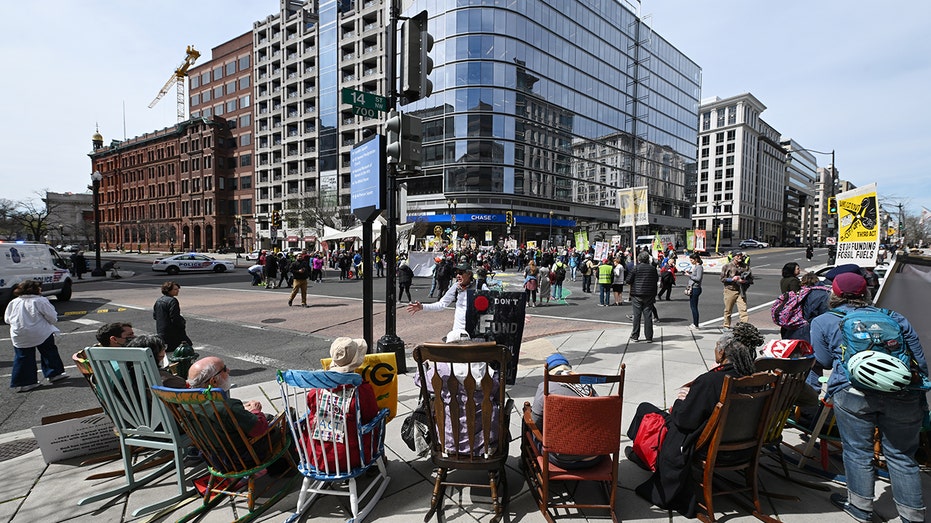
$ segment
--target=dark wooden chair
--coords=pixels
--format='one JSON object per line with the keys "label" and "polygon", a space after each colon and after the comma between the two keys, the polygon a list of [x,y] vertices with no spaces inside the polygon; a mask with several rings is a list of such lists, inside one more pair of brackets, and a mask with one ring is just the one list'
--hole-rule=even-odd
{"label": "dark wooden chair", "polygon": [[[768,415],[776,387],[778,375],[768,373],[758,373],[753,375],[735,379],[729,376],[725,378],[721,396],[695,446],[695,463],[702,472],[697,478],[702,494],[697,518],[706,523],[715,522],[713,495],[748,492],[753,506],[753,515],[760,520],[775,523],[775,519],[762,513],[758,489],[758,468],[760,451],[769,426]],[[745,486],[734,485],[728,490],[714,491],[714,480],[716,471],[743,471]]]}
{"label": "dark wooden chair", "polygon": [[[245,498],[248,512],[235,521],[241,523],[253,520],[291,491],[301,477],[293,473],[283,486],[266,478],[265,487],[260,491],[256,490],[256,475],[268,469],[270,465],[280,459],[286,459],[293,471],[296,467],[289,452],[291,440],[285,417],[280,415],[271,420],[267,431],[255,437],[249,437],[235,418],[226,391],[219,389],[173,389],[155,385],[151,391],[164,404],[182,430],[187,434],[204,457],[210,476],[203,494],[203,503],[194,511],[178,520],[179,523],[191,520],[218,505],[229,496]],[[268,497],[262,505],[256,505],[257,498]],[[242,492],[243,481],[247,488]]]}
{"label": "dark wooden chair", "polygon": [[[132,512],[134,516],[150,513],[176,503],[194,492],[189,489],[184,463],[184,448],[190,444],[190,439],[182,433],[167,409],[149,394],[149,388],[162,382],[152,352],[145,348],[126,348],[90,347],[85,350],[87,360],[93,372],[93,386],[106,412],[113,422],[118,436],[127,482],[121,487],[82,498],[79,505],[125,494],[151,482],[164,474],[174,471],[178,489],[176,496],[141,507]],[[167,452],[172,460],[144,477],[137,479],[135,473],[140,469],[132,464],[134,448],[152,449]],[[153,453],[146,460],[159,459],[159,453]]]}
{"label": "dark wooden chair", "polygon": [[[469,344],[423,344],[414,349],[413,356],[418,365],[422,401],[429,403],[428,414],[430,430],[431,457],[437,471],[430,509],[424,519],[425,523],[436,513],[439,522],[444,520],[443,499],[447,485],[490,489],[495,514],[491,521],[510,520],[507,514],[508,498],[505,464],[508,456],[509,436],[509,417],[514,403],[505,396],[505,378],[510,355],[506,347],[490,342]],[[472,483],[452,482],[447,480],[448,471],[455,469],[486,470],[488,475],[488,483]]]}
{"label": "dark wooden chair", "polygon": [[[814,363],[814,358],[785,359],[773,358],[762,358],[755,361],[755,370],[759,372],[773,372],[780,371],[772,404],[770,409],[769,424],[763,444],[762,452],[779,462],[784,477],[789,480],[805,487],[823,491],[830,491],[829,487],[801,480],[791,476],[785,457],[781,450],[782,442],[782,433],[791,417],[797,410],[796,404],[800,395],[809,387],[806,380]],[[766,492],[768,496],[798,501],[798,497]],[[764,465],[760,466],[774,474],[779,473]]]}
{"label": "dark wooden chair", "polygon": [[[620,450],[621,424],[625,367],[622,363],[619,375],[578,374],[550,376],[547,368],[544,377],[543,427],[538,427],[533,420],[531,402],[525,402],[523,410],[523,428],[521,442],[521,457],[528,486],[545,518],[552,523],[558,509],[581,509],[586,508],[607,509],[613,521],[617,522],[615,511],[617,474]],[[606,504],[556,502],[550,494],[553,481],[568,482],[595,481],[605,490]],[[617,384],[617,393],[605,396],[585,397],[549,394],[551,383],[586,384]],[[550,457],[552,453],[602,457],[598,463],[589,468],[567,470],[551,462]]]}

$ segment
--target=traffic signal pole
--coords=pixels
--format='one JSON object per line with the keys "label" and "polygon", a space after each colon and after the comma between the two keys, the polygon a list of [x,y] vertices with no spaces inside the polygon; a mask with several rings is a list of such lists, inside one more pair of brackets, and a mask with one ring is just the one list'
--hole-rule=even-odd
{"label": "traffic signal pole", "polygon": [[[386,269],[385,278],[386,294],[385,334],[377,341],[377,352],[382,353],[391,352],[395,353],[398,373],[407,373],[405,343],[396,333],[397,291],[396,279],[397,259],[397,238],[398,204],[397,165],[390,162],[387,166],[386,233],[384,240],[384,250]],[[388,111],[395,110],[397,103],[397,63],[396,52],[397,30],[399,15],[399,0],[390,0],[386,44],[386,67]]]}

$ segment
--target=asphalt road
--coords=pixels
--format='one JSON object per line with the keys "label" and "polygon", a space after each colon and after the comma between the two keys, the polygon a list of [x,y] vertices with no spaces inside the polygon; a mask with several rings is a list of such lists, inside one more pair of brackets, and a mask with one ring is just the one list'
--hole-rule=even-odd
{"label": "asphalt road", "polygon": [[[0,387],[0,434],[23,429],[39,424],[43,416],[98,406],[96,399],[71,362],[71,354],[95,343],[94,332],[103,323],[116,321],[132,323],[137,334],[154,332],[151,306],[160,294],[159,285],[171,277],[182,285],[179,301],[188,323],[188,331],[201,355],[220,355],[230,368],[234,384],[243,385],[274,380],[276,369],[297,368],[319,368],[319,359],[327,356],[330,340],[341,335],[362,337],[361,320],[363,312],[361,281],[339,281],[335,271],[328,271],[323,284],[313,284],[309,290],[311,308],[287,307],[287,289],[273,290],[250,286],[251,277],[245,272],[246,261],[240,260],[241,268],[226,274],[183,274],[173,277],[151,271],[152,256],[138,255],[116,257],[122,271],[135,271],[131,278],[80,282],[70,302],[52,300],[60,314],[58,348],[72,378],[28,393],[17,393],[8,387]],[[578,282],[566,281],[566,302],[530,309],[525,339],[570,330],[580,330],[607,323],[629,324],[630,306],[598,307],[598,294],[582,294],[580,277]],[[751,308],[765,304],[778,295],[782,264],[796,260],[806,269],[824,265],[826,249],[818,249],[812,264],[804,262],[804,249],[771,248],[751,251],[751,262],[756,278],[748,297]],[[449,329],[452,313],[419,314],[414,318],[397,309],[397,333],[409,343],[438,339]],[[720,325],[722,306],[717,275],[707,274],[700,303],[702,324]],[[663,322],[685,324],[691,321],[688,302],[681,285],[673,288],[672,300],[658,303],[658,310]],[[9,380],[13,353],[8,326],[0,324],[0,380]],[[373,309],[376,340],[384,333],[384,279],[376,279]],[[417,277],[412,288],[413,299],[429,303],[430,279]],[[519,289],[523,279],[514,272],[497,274],[511,289]],[[569,323],[564,319],[588,320]]]}

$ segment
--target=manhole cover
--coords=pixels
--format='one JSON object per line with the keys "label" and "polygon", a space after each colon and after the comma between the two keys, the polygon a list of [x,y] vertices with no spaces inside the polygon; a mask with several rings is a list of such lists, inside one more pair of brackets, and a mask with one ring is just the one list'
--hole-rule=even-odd
{"label": "manhole cover", "polygon": [[261,323],[269,324],[280,323],[287,321],[285,320],[287,319],[279,318],[269,318],[261,321]]}
{"label": "manhole cover", "polygon": [[3,444],[0,444],[0,461],[3,461],[15,458],[26,454],[38,448],[37,441],[33,438],[17,440]]}

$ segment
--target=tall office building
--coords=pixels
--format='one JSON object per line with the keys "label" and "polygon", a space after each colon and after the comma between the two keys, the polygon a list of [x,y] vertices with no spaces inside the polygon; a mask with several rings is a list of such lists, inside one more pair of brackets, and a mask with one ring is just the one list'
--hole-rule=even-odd
{"label": "tall office building", "polygon": [[[461,233],[484,239],[486,230],[496,239],[509,235],[522,241],[553,239],[560,243],[580,228],[604,237],[618,233],[617,188],[648,185],[650,224],[637,232],[681,232],[691,226],[686,177],[691,165],[694,172],[700,68],[643,23],[629,4],[616,0],[566,2],[557,8],[542,0],[529,0],[502,5],[467,5],[451,0],[413,1],[404,16],[428,10],[428,28],[434,39],[433,95],[400,108],[423,120],[423,165],[420,174],[405,177],[407,220],[447,226],[453,223],[451,202],[455,200],[456,226]],[[321,0],[314,2],[281,0],[280,11],[253,25],[255,73],[255,179],[258,234],[268,237],[271,212],[281,211],[286,245],[307,246],[324,224],[349,225],[349,153],[366,131],[380,132],[383,119],[355,116],[339,95],[344,87],[388,96],[385,68],[387,9],[382,1]],[[516,222],[509,233],[504,218],[512,210]]]}
{"label": "tall office building", "polygon": [[711,231],[712,238],[716,237],[714,231],[720,226],[721,245],[735,244],[744,238],[752,238],[778,245],[784,240],[782,232],[784,209],[786,168],[786,152],[780,143],[780,134],[759,117],[766,108],[753,94],[746,93],[724,99],[715,97],[702,101],[700,114],[698,184],[693,222],[696,228]]}
{"label": "tall office building", "polygon": [[820,229],[821,218],[818,214],[821,207],[821,195],[817,191],[817,161],[813,154],[792,139],[782,138],[781,144],[787,153],[785,187],[783,230],[782,241],[784,245],[796,245],[819,244],[823,241]]}

